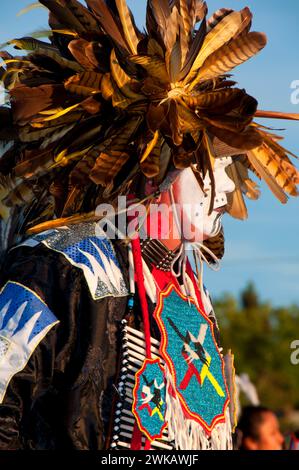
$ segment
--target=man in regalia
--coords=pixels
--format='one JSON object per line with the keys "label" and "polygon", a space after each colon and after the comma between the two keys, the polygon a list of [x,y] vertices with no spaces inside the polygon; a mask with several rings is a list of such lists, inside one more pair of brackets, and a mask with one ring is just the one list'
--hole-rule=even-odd
{"label": "man in regalia", "polygon": [[[247,215],[244,196],[257,200],[259,191],[249,172],[264,179],[280,202],[286,202],[287,194],[297,196],[298,173],[278,139],[253,119],[269,117],[299,118],[294,115],[257,110],[257,101],[232,81],[228,72],[260,51],[266,44],[265,34],[250,31],[252,15],[248,7],[240,11],[222,9],[207,19],[207,4],[199,0],[148,0],[145,32],[139,31],[124,0],[86,0],[86,6],[76,0],[39,0],[49,11],[50,43],[23,36],[8,42],[18,50],[28,51],[25,57],[2,52],[1,78],[11,103],[0,108],[0,139],[6,146],[0,160],[1,272],[0,316],[0,449],[203,449],[230,449],[234,410],[233,397],[234,375],[232,356],[223,356],[216,317],[202,279],[202,264],[215,267],[223,254],[224,241],[221,218],[224,212],[243,220]],[[118,209],[119,196],[127,198],[124,209]],[[124,226],[118,225],[123,213],[127,218]],[[115,236],[105,231],[115,225]],[[158,219],[151,209],[158,206]]]}

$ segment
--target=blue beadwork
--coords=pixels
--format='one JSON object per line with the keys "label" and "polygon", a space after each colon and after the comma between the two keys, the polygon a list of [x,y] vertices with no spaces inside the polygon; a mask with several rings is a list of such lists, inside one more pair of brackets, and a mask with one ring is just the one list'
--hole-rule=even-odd
{"label": "blue beadwork", "polygon": [[[163,358],[171,361],[176,375],[176,386],[191,412],[197,415],[210,427],[215,417],[220,416],[224,413],[224,407],[228,397],[223,371],[223,361],[216,346],[215,339],[213,338],[211,325],[192,303],[189,305],[187,301],[180,297],[175,290],[172,290],[169,295],[163,298],[163,307],[160,316],[166,331],[167,340],[166,355],[162,354]],[[180,334],[186,338],[189,332],[197,339],[200,329],[202,325],[207,328],[202,347],[211,357],[211,362],[208,368],[210,375],[205,377],[204,381],[201,385],[195,374],[191,376],[188,386],[182,390],[181,385],[186,377],[188,369],[188,364],[186,360],[183,356],[183,351],[185,354],[184,341],[180,336]],[[192,363],[200,374],[204,366],[205,352],[203,352],[203,362],[199,359],[193,359]],[[223,393],[222,397],[217,392],[215,387],[209,377],[216,379],[219,386]],[[197,351],[192,340],[189,345],[192,351]]]}
{"label": "blue beadwork", "polygon": [[[92,296],[96,300],[108,296],[112,296],[119,297],[128,295],[128,290],[112,242],[105,235],[100,233],[95,223],[83,223],[75,226],[65,227],[47,232],[27,241],[22,245],[33,246],[42,243],[51,249],[59,252],[67,258],[69,262],[80,269],[82,269]],[[107,271],[107,265],[110,265],[110,271]]]}
{"label": "blue beadwork", "polygon": [[[153,363],[147,363],[143,372],[141,373],[139,386],[137,390],[137,402],[135,408],[135,413],[138,415],[143,432],[146,431],[147,436],[153,439],[161,434],[163,426],[165,428],[165,414],[166,410],[165,395],[166,397],[165,388],[165,381],[163,373],[157,362]],[[147,388],[147,392],[153,395],[153,399],[144,403],[146,397],[145,387]],[[158,400],[155,400],[158,396]]]}
{"label": "blue beadwork", "polygon": [[20,306],[25,302],[27,303],[22,315],[12,334],[12,338],[14,336],[24,328],[33,315],[40,312],[39,316],[36,321],[31,331],[28,341],[29,344],[32,339],[49,326],[57,322],[57,319],[47,306],[36,296],[34,292],[19,284],[8,282],[0,295],[0,312],[9,302],[9,307],[3,318],[0,318],[1,331],[5,332],[9,321],[15,314]]}

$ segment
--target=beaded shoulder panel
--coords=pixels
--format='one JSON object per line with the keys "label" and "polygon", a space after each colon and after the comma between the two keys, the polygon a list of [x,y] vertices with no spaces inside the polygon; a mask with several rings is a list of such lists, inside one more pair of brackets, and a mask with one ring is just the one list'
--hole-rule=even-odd
{"label": "beaded shoulder panel", "polygon": [[60,253],[73,265],[82,270],[90,291],[92,298],[95,300],[110,296],[117,297],[127,296],[128,292],[122,271],[115,251],[112,243],[95,223],[84,223],[73,226],[61,228],[45,232],[25,241],[22,246],[34,247],[41,243],[50,249]]}

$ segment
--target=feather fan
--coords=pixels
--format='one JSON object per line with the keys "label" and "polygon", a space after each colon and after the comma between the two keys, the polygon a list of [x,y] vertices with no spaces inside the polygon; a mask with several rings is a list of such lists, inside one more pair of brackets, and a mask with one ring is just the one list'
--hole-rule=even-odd
{"label": "feather fan", "polygon": [[[0,142],[3,153],[0,163],[0,182],[1,216],[10,219],[7,224],[19,231],[34,230],[34,223],[43,222],[38,228],[51,227],[53,217],[61,217],[64,222],[70,217],[72,221],[86,220],[80,212],[94,201],[138,187],[138,179],[152,178],[155,184],[162,184],[170,167],[184,168],[197,163],[197,177],[202,182],[201,175],[209,171],[212,183],[212,195],[215,191],[213,168],[215,158],[231,156],[234,162],[228,171],[237,186],[228,206],[232,216],[244,219],[247,215],[244,197],[257,200],[259,191],[250,173],[264,180],[278,199],[285,204],[288,195],[296,197],[299,175],[291,159],[294,155],[282,147],[277,135],[270,133],[266,127],[254,122],[255,118],[299,119],[297,114],[257,110],[257,101],[236,84],[228,73],[261,51],[266,44],[266,35],[251,31],[252,13],[247,7],[239,11],[220,9],[207,20],[207,4],[201,0],[147,0],[146,29],[140,33],[125,0],[86,0],[86,7],[79,0],[40,0],[40,4],[48,9],[50,30],[47,34],[51,42],[39,41],[40,33],[9,40],[7,44],[27,53],[14,57],[5,51],[1,52],[0,76],[9,102],[0,108]],[[21,223],[10,221],[17,213]]]}

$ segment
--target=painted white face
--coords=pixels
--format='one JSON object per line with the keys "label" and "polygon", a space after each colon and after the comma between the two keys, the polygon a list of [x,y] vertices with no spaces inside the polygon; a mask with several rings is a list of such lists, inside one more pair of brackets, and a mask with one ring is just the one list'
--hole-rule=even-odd
{"label": "painted white face", "polygon": [[215,161],[214,171],[215,185],[215,190],[216,192],[214,202],[214,207],[212,212],[209,216],[209,211],[211,191],[211,182],[209,176],[207,175],[204,181],[204,188],[206,196],[204,199],[203,214],[203,240],[217,235],[221,229],[221,220],[226,208],[228,202],[227,195],[235,190],[235,184],[229,177],[226,172],[226,168],[232,163],[232,157],[227,157],[225,158],[217,158]]}
{"label": "painted white face", "polygon": [[173,185],[173,193],[175,202],[180,212],[182,232],[182,237],[189,242],[201,241],[216,236],[221,229],[221,218],[226,209],[227,201],[227,194],[235,191],[235,184],[228,176],[225,170],[232,162],[231,156],[224,158],[216,158],[214,167],[215,189],[216,193],[214,201],[214,208],[211,214],[209,214],[211,190],[211,182],[208,174],[204,181],[204,193],[202,190],[192,170],[189,168],[183,171],[176,180]]}

